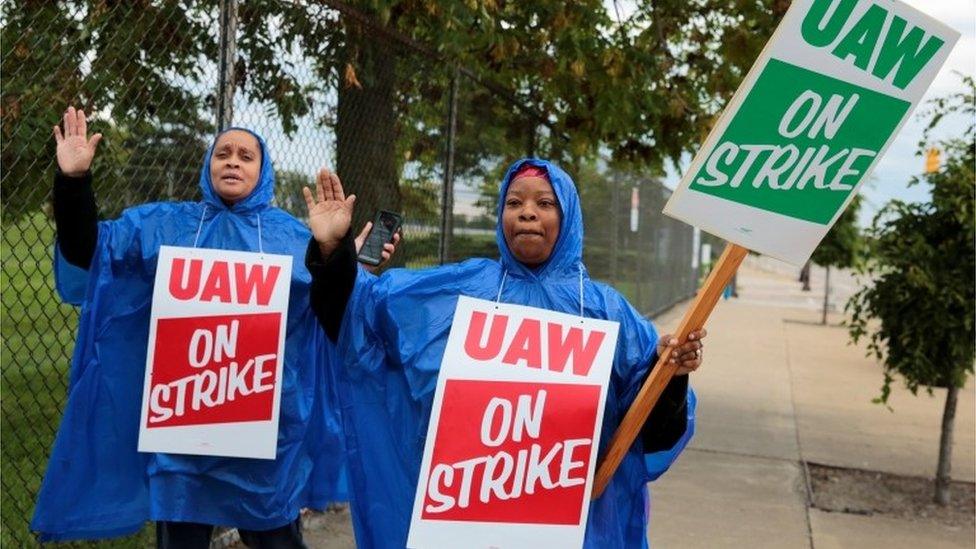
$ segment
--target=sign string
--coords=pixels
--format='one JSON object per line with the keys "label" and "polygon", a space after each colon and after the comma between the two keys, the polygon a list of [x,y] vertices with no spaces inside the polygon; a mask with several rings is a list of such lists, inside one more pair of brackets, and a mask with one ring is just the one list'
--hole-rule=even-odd
{"label": "sign string", "polygon": [[496,303],[500,302],[503,288],[507,277],[507,269],[503,271],[503,274],[496,299]]}
{"label": "sign string", "polygon": [[579,283],[579,292],[580,314],[581,319],[584,318],[584,297],[583,274],[583,268],[582,263],[578,263]]}
{"label": "sign string", "polygon": [[200,237],[204,221],[208,206],[205,203],[198,226],[198,230],[197,230],[193,245],[193,248],[196,248]]}
{"label": "sign string", "polygon": [[[208,207],[205,203],[204,207],[198,226],[192,248],[197,248]],[[263,254],[263,242],[261,218],[260,212],[257,216],[258,248],[258,252]],[[499,300],[501,293],[501,288],[499,291]]]}
{"label": "sign string", "polygon": [[259,212],[257,215],[257,222],[258,238],[259,242],[258,243],[259,253],[263,253],[263,244],[262,233],[261,216]]}
{"label": "sign string", "polygon": [[[584,294],[583,271],[582,263],[577,263],[579,278],[578,276],[579,284],[579,303],[580,305],[579,312],[580,319],[585,318],[584,311]],[[496,303],[500,303],[503,289],[507,276],[507,269],[503,270],[503,274],[496,298]],[[260,231],[260,220],[259,222],[259,233]]]}

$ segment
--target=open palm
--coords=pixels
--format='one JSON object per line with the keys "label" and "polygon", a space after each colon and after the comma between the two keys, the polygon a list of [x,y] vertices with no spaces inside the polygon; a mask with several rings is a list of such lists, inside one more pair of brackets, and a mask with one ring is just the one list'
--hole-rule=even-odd
{"label": "open palm", "polygon": [[54,135],[57,143],[56,154],[58,164],[62,173],[69,176],[78,176],[89,170],[98,144],[102,137],[101,133],[96,133],[89,139],[87,135],[87,122],[84,111],[69,107],[64,113],[64,131],[58,126],[54,126]]}
{"label": "open palm", "polygon": [[303,190],[308,210],[308,223],[313,236],[318,243],[324,254],[330,254],[349,230],[354,209],[355,195],[346,198],[341,182],[336,174],[322,168],[317,176],[315,197],[310,189],[306,187]]}

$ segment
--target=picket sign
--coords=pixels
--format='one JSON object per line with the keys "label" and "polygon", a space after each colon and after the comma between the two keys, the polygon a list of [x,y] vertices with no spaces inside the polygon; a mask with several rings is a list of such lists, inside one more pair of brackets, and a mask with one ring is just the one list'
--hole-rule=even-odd
{"label": "picket sign", "polygon": [[292,256],[234,251],[163,246],[159,252],[153,295],[138,448],[139,452],[151,452],[274,459],[276,451],[286,324],[292,265]]}
{"label": "picket sign", "polygon": [[534,549],[538,547],[582,547],[605,404],[619,326],[614,322],[460,296],[439,371],[407,543],[410,548],[451,548],[494,547]]}
{"label": "picket sign", "polygon": [[746,248],[798,265],[804,263],[854,196],[920,101],[944,62],[960,33],[896,0],[796,0],[792,5],[705,141],[666,206],[665,213]]}
{"label": "picket sign", "polygon": [[[730,241],[675,335],[683,343],[690,332],[702,328],[724,287],[728,284],[749,249],[798,265],[805,262],[845,209],[922,98],[960,36],[958,32],[897,0],[795,0],[712,130],[665,207],[664,213]],[[661,357],[619,428],[598,469],[593,498],[599,497],[676,369],[668,364],[669,352]]]}

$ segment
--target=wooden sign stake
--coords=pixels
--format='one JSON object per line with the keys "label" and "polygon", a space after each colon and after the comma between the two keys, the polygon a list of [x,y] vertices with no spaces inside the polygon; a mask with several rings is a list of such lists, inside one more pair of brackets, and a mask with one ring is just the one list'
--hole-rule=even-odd
{"label": "wooden sign stake", "polygon": [[[638,434],[660,396],[678,368],[668,362],[673,348],[669,348],[660,357],[613,436],[606,453],[597,468],[592,494],[594,500],[601,496],[617,468]],[[691,332],[702,328],[732,277],[748,252],[746,248],[733,244],[728,244],[697,295],[693,303],[685,314],[674,336],[683,344]]]}

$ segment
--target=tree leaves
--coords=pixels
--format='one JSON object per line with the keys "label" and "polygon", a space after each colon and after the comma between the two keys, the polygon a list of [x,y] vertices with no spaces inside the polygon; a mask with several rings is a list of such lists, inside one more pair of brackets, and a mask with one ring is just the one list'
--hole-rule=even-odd
{"label": "tree leaves", "polygon": [[[457,62],[485,86],[466,78],[467,86],[480,88],[467,93],[493,105],[471,111],[470,127],[492,126],[486,134],[498,139],[489,154],[515,155],[526,151],[526,132],[536,133],[540,114],[553,130],[539,133],[539,153],[568,162],[569,157],[610,153],[617,162],[631,162],[653,172],[696,146],[783,14],[783,0],[736,2],[713,0],[638,2],[626,20],[617,21],[599,0],[575,2],[499,2],[491,0],[410,1],[369,0],[344,4],[371,19],[372,24],[410,38],[429,50],[422,54],[375,31],[365,37],[384,44],[407,66],[424,66],[417,74],[441,73]],[[211,133],[219,23],[212,0],[163,0],[133,4],[85,0],[67,0],[55,3],[14,0],[4,4],[3,91],[3,139],[18,146],[3,148],[3,190],[8,221],[37,206],[48,193],[35,191],[37,166],[50,166],[50,127],[65,104],[71,103],[96,110],[118,125],[147,129],[144,122]],[[337,63],[350,40],[352,24],[327,3],[252,0],[238,3],[238,93],[267,107],[287,135],[293,135],[302,116],[328,122],[335,116],[316,107],[344,82],[370,88],[372,69],[352,59],[349,66]],[[443,102],[398,79],[396,118],[401,129],[424,123],[437,111],[443,126]],[[522,104],[518,109],[496,91],[505,90]],[[477,158],[459,169],[479,170]],[[414,149],[412,144],[398,144],[398,149]],[[355,67],[351,78],[343,66]]]}
{"label": "tree leaves", "polygon": [[852,201],[812,254],[811,259],[814,263],[825,267],[850,268],[858,264],[863,250],[864,244],[857,222],[861,199],[860,195],[856,195]]}
{"label": "tree leaves", "polygon": [[[974,166],[976,162],[976,132],[971,124],[960,137],[943,141],[940,146],[946,151],[946,162],[941,171],[914,178],[913,183],[924,182],[932,186],[932,197],[929,203],[890,202],[876,216],[869,234],[872,258],[861,270],[874,282],[853,296],[846,307],[852,316],[848,330],[854,342],[868,337],[868,352],[883,360],[885,375],[879,400],[886,403],[896,373],[913,393],[922,387],[963,387],[968,373],[972,375],[975,346],[973,337],[976,277],[976,224],[973,213],[974,193]],[[972,114],[976,88],[972,78],[963,78],[964,92],[935,99],[926,114],[931,117],[930,129],[947,115],[953,113]]]}
{"label": "tree leaves", "polygon": [[[19,0],[3,3],[2,72],[4,76],[2,132],[6,146],[2,148],[4,223],[15,222],[30,211],[36,210],[49,194],[48,179],[53,162],[52,127],[69,104],[82,107],[93,115],[91,130],[105,133],[106,141],[96,161],[97,167],[112,159],[114,128],[127,127],[126,132],[147,142],[170,131],[198,135],[211,133],[210,117],[204,109],[206,96],[197,87],[203,68],[199,60],[216,57],[217,46],[211,23],[212,8],[204,3],[165,1],[135,4],[78,0],[58,2],[33,2]],[[100,184],[129,194],[133,188],[121,180],[125,166],[115,165],[100,176]],[[199,160],[199,153],[194,150],[192,162]],[[158,197],[153,194],[131,198]]]}

